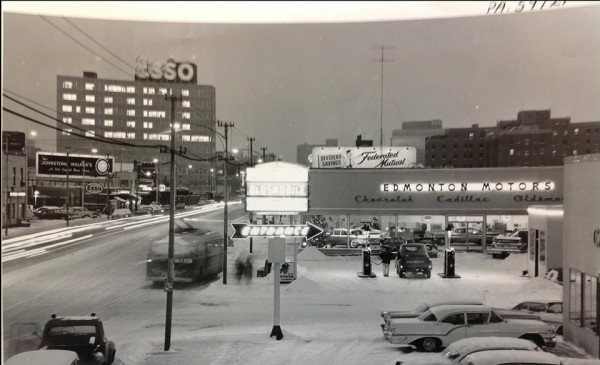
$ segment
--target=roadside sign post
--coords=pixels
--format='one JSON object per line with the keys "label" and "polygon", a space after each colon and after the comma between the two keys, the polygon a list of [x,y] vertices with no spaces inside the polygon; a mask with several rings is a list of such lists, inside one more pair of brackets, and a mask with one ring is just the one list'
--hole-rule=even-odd
{"label": "roadside sign post", "polygon": [[268,260],[274,263],[274,322],[270,337],[275,336],[277,340],[281,340],[284,337],[280,325],[280,271],[281,263],[285,261],[285,252],[286,238],[269,238],[268,243]]}

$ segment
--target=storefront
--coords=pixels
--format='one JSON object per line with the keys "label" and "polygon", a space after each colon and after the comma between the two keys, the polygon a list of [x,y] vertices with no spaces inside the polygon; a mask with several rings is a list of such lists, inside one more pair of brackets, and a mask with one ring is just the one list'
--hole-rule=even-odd
{"label": "storefront", "polygon": [[563,318],[565,339],[584,349],[590,354],[596,358],[600,357],[600,329],[598,325],[598,319],[600,315],[600,180],[600,155],[596,154],[569,158],[565,159],[564,173],[565,177],[565,189],[563,243],[563,293],[564,309]]}
{"label": "storefront", "polygon": [[[309,213],[313,215],[324,215],[329,224],[328,228],[346,227],[351,228],[366,222],[378,222],[382,230],[398,230],[424,227],[431,232],[441,231],[451,223],[456,227],[481,228],[485,237],[486,231],[495,228],[509,230],[516,228],[527,228],[527,208],[533,205],[554,205],[563,203],[563,167],[549,167],[460,169],[311,169],[309,187]],[[486,241],[484,237],[481,249],[485,249]]]}

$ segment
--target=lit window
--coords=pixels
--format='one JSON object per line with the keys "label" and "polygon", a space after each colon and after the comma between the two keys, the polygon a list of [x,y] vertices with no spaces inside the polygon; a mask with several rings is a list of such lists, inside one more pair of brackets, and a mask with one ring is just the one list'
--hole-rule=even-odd
{"label": "lit window", "polygon": [[182,101],[182,106],[185,107],[189,108],[190,106],[190,102],[189,100],[186,100]]}
{"label": "lit window", "polygon": [[113,97],[111,96],[105,96],[104,98],[104,102],[107,103],[113,103]]}
{"label": "lit window", "polygon": [[183,89],[181,92],[182,96],[189,96],[189,90],[187,89]]}
{"label": "lit window", "polygon": [[81,108],[80,106],[76,106],[76,111],[78,114],[79,112],[80,114]]}
{"label": "lit window", "polygon": [[514,149],[510,149],[509,151],[509,155],[512,155],[510,156],[514,155]]}
{"label": "lit window", "polygon": [[85,109],[86,113],[90,114],[94,114],[95,112],[95,107],[86,107]]}
{"label": "lit window", "polygon": [[107,138],[112,138],[113,136],[113,132],[111,131],[105,131],[104,133],[104,137]]}
{"label": "lit window", "polygon": [[148,139],[148,134],[147,133],[143,133],[143,138],[144,140]]}
{"label": "lit window", "polygon": [[143,128],[148,129],[152,129],[153,127],[153,122],[148,122],[144,121],[143,124]]}
{"label": "lit window", "polygon": [[94,90],[95,88],[95,84],[93,83],[86,83],[85,85],[85,89],[88,90]]}
{"label": "lit window", "polygon": [[104,126],[113,126],[113,120],[104,120]]}
{"label": "lit window", "polygon": [[143,89],[143,94],[147,94],[148,90],[147,86],[146,88],[145,86]]}
{"label": "lit window", "polygon": [[72,124],[72,118],[70,117],[63,117],[63,123],[70,124]]}
{"label": "lit window", "polygon": [[70,81],[64,81],[63,84],[63,88],[68,89],[72,89],[73,85],[74,84]]}
{"label": "lit window", "polygon": [[191,137],[191,141],[194,142],[210,142],[210,137],[206,136],[196,135],[192,135]]}
{"label": "lit window", "polygon": [[188,112],[183,112],[182,114],[182,118],[185,119],[190,119],[190,113]]}
{"label": "lit window", "polygon": [[573,151],[573,156],[577,156],[578,152],[575,148]]}
{"label": "lit window", "polygon": [[552,152],[553,157],[554,156],[556,156],[556,152],[558,151],[554,150]]}
{"label": "lit window", "polygon": [[126,137],[126,132],[114,132],[113,134],[113,138],[125,139]]}
{"label": "lit window", "polygon": [[148,99],[144,98],[143,101],[143,105],[147,106],[151,106],[153,105],[153,101],[152,99]]}
{"label": "lit window", "polygon": [[190,139],[190,135],[182,135],[182,136],[181,140],[184,141],[188,142],[192,139]]}
{"label": "lit window", "polygon": [[144,117],[148,117],[165,118],[166,116],[166,112],[164,111],[144,111]]}
{"label": "lit window", "polygon": [[167,89],[165,88],[159,88],[159,94],[164,95],[168,94],[167,93]]}
{"label": "lit window", "polygon": [[574,134],[577,135],[578,135],[579,129],[580,128],[575,128],[574,130]]}
{"label": "lit window", "polygon": [[113,84],[109,85],[105,85],[105,91],[114,92],[125,92],[126,90],[126,88],[125,87],[121,85],[116,85]]}
{"label": "lit window", "polygon": [[558,135],[558,131],[554,130],[552,133],[552,136],[557,136]]}
{"label": "lit window", "polygon": [[135,110],[132,110],[128,109],[127,112],[127,116],[135,116]]}
{"label": "lit window", "polygon": [[64,93],[63,96],[63,100],[77,101],[77,95],[72,93]]}
{"label": "lit window", "polygon": [[161,135],[157,135],[159,136],[159,140],[169,141],[170,139],[170,135],[168,134],[159,134]]}
{"label": "lit window", "polygon": [[135,139],[135,133],[133,132],[128,132],[127,135],[127,139]]}
{"label": "lit window", "polygon": [[126,90],[128,94],[129,93],[135,93],[135,87],[133,86],[127,86]]}
{"label": "lit window", "polygon": [[86,131],[85,134],[86,137],[95,137],[95,131]]}
{"label": "lit window", "polygon": [[86,95],[86,102],[95,102],[95,96],[93,95]]}
{"label": "lit window", "polygon": [[72,106],[70,105],[62,105],[62,111],[65,112],[72,112]]}
{"label": "lit window", "polygon": [[127,105],[135,105],[135,98],[127,98],[127,102],[126,100]]}
{"label": "lit window", "polygon": [[152,95],[155,94],[155,88],[148,88],[148,94]]}
{"label": "lit window", "polygon": [[474,133],[470,133],[469,136],[469,140],[473,140],[474,136]]}
{"label": "lit window", "polygon": [[62,131],[62,135],[71,135],[72,129],[63,129]]}
{"label": "lit window", "polygon": [[183,123],[182,126],[182,130],[190,130],[191,125],[188,123]]}
{"label": "lit window", "polygon": [[83,118],[82,121],[82,125],[95,125],[95,119],[91,118]]}
{"label": "lit window", "polygon": [[126,127],[131,128],[135,128],[135,121],[127,121],[126,123]]}
{"label": "lit window", "polygon": [[105,108],[104,110],[104,114],[108,115],[112,115],[113,113],[113,108]]}

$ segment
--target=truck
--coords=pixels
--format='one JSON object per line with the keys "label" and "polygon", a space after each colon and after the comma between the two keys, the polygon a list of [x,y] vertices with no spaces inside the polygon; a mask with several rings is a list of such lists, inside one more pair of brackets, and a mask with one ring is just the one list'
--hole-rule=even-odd
{"label": "truck", "polygon": [[432,262],[428,254],[425,244],[421,243],[405,243],[400,246],[395,264],[396,268],[396,271],[400,278],[404,278],[406,272],[410,272],[414,274],[420,273],[429,278],[431,277],[432,266]]}

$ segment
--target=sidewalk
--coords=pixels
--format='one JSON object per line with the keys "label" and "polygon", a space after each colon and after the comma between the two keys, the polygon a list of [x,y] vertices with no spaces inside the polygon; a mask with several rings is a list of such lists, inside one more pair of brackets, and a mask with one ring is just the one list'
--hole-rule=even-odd
{"label": "sidewalk", "polygon": [[[29,222],[31,227],[8,227],[8,234],[6,234],[6,229],[3,227],[1,236],[2,240],[51,230],[61,228],[66,228],[67,224],[66,220],[31,219]],[[69,227],[74,227],[94,223],[98,223],[107,221],[107,217],[105,216],[94,218],[78,218],[69,221]]]}

